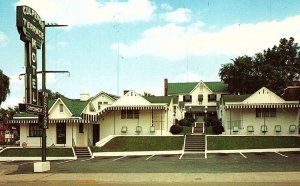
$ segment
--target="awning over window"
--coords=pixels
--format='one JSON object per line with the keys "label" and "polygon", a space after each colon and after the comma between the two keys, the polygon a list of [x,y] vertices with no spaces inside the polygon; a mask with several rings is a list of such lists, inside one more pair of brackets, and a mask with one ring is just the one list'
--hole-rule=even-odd
{"label": "awning over window", "polygon": [[205,106],[185,106],[185,110],[188,112],[205,112],[206,109],[207,112],[216,112],[217,108],[216,110],[216,106],[209,106],[205,109]]}
{"label": "awning over window", "polygon": [[[67,118],[65,119],[49,119],[49,122],[50,124],[55,123],[89,123],[89,121],[83,119],[71,118]],[[36,118],[37,119],[32,118],[34,119],[19,119],[18,118],[11,120],[7,121],[8,124],[20,124],[27,123],[25,124],[30,123],[36,124],[38,123],[38,119]]]}
{"label": "awning over window", "polygon": [[165,105],[149,105],[143,106],[139,105],[137,106],[114,106],[108,107],[103,110],[100,113],[99,111],[99,115],[100,115],[107,111],[122,110],[167,110],[167,106]]}
{"label": "awning over window", "polygon": [[286,103],[282,104],[245,104],[241,105],[243,104],[237,105],[239,104],[233,105],[225,105],[225,109],[243,109],[241,108],[245,109],[258,108],[300,108],[300,104],[289,104]]}

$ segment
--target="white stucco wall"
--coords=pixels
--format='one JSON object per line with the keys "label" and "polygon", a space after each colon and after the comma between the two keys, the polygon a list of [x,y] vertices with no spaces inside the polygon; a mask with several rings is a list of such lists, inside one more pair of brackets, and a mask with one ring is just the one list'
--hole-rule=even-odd
{"label": "white stucco wall", "polygon": [[[299,122],[298,109],[294,108],[285,109],[277,108],[276,111],[276,117],[265,117],[256,118],[256,109],[231,109],[231,116],[232,126],[234,121],[240,121],[242,126],[237,133],[229,130],[228,126],[230,122],[230,110],[226,110],[224,114],[222,119],[225,131],[225,134],[240,135],[298,135],[298,127],[295,133],[289,133],[289,126],[294,125],[298,126]],[[268,128],[268,132],[264,134],[261,131],[261,126],[265,124]],[[254,132],[249,133],[246,127],[250,125],[254,126]],[[281,132],[275,132],[275,125],[281,125]]]}
{"label": "white stucco wall", "polygon": [[[79,133],[79,129],[78,124],[67,123],[66,126],[66,144],[57,144],[57,141],[56,136],[57,138],[56,129],[56,124],[49,124],[49,128],[46,130],[47,138],[47,146],[50,146],[54,144],[56,146],[72,146],[72,136],[73,136],[76,146],[87,146],[88,140],[88,134],[90,137],[91,143],[92,141],[92,132],[91,125],[89,124],[84,124],[84,133]],[[29,137],[29,125],[27,124],[21,124],[20,127],[20,144],[21,146],[23,142],[26,142],[28,146],[32,146],[33,147],[37,146],[40,147],[41,145],[41,137]],[[73,129],[73,134],[72,131],[72,127]]]}
{"label": "white stucco wall", "polygon": [[[127,126],[128,129],[126,134],[124,135],[136,135],[136,126],[141,126],[143,131],[139,134],[142,135],[147,135],[151,134],[150,132],[150,128],[152,121],[152,115],[151,110],[140,110],[140,112],[139,119],[121,119],[121,111],[115,111],[115,118],[114,115],[114,111],[112,111],[108,113],[104,116],[103,120],[99,120],[100,128],[100,139],[102,139],[108,136],[109,135],[122,135],[121,130],[122,126]],[[168,132],[171,122],[169,120],[173,118],[168,118],[167,115],[168,112],[164,110],[153,110],[153,122],[156,131],[154,135],[160,135],[161,133],[161,127],[162,129],[162,135],[169,134],[169,132]],[[161,113],[162,115],[162,121],[161,118]]]}

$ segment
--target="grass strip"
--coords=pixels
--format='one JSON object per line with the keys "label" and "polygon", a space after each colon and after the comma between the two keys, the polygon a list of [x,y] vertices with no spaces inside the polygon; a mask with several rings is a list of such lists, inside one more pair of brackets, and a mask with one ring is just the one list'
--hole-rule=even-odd
{"label": "grass strip", "polygon": [[[0,153],[0,157],[41,157],[41,148],[7,148],[2,152]],[[73,148],[47,148],[46,153],[48,158],[49,157],[73,157],[74,155],[72,149]]]}
{"label": "grass strip", "polygon": [[248,149],[260,149],[281,148],[300,148],[300,137],[292,136],[208,136],[207,139],[208,150],[227,150]]}
{"label": "grass strip", "polygon": [[103,146],[104,147],[99,148],[97,147],[93,147],[92,150],[94,152],[112,152],[133,151],[158,151],[177,150],[181,150],[183,145],[184,140],[184,136],[152,136],[154,137],[148,136],[120,136],[114,138]]}

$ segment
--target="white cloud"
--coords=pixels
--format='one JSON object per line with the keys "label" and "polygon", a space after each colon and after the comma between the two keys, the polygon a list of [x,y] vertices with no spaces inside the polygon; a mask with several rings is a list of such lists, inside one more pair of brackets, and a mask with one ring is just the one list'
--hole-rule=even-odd
{"label": "white cloud", "polygon": [[19,79],[19,75],[22,74],[21,72],[19,73],[15,73],[14,75],[10,76],[9,75],[10,81],[10,89],[13,90],[19,90],[24,89],[24,78],[21,76]]}
{"label": "white cloud", "polygon": [[6,35],[2,32],[0,32],[0,46],[4,47],[5,46],[7,45],[8,39]]}
{"label": "white cloud", "polygon": [[20,0],[16,5],[26,5],[31,7],[37,11],[44,21],[49,22],[56,22],[62,24],[67,24],[71,26],[80,25],[84,25],[99,24],[113,22],[119,22],[123,23],[141,21],[147,21],[151,19],[154,12],[156,8],[149,0],[134,0],[122,1],[122,2],[114,0],[102,3],[96,0],[38,0],[40,1],[32,0]]}
{"label": "white cloud", "polygon": [[[188,50],[189,56],[218,55],[216,54],[231,55],[252,55],[274,45],[277,45],[280,39],[284,37],[294,37],[296,42],[300,42],[300,29],[299,25],[300,19],[300,15],[298,16],[290,17],[280,21],[262,22],[254,24],[237,24],[226,26],[214,32],[206,32],[202,30],[206,25],[201,22],[191,24],[187,26],[179,26],[173,23],[168,24],[163,26],[159,26],[145,30],[140,39],[128,44],[124,43],[120,43],[120,54],[125,57],[154,56],[170,60],[185,59]],[[111,48],[115,50],[117,49],[117,44],[112,44]]]}
{"label": "white cloud", "polygon": [[189,22],[191,18],[191,13],[192,13],[190,9],[183,8],[179,8],[171,12],[168,12],[162,15],[162,16],[166,21],[174,23],[182,23]]}
{"label": "white cloud", "polygon": [[166,3],[162,3],[161,6],[162,9],[170,11],[171,10],[173,10],[172,6],[170,6],[170,5]]}

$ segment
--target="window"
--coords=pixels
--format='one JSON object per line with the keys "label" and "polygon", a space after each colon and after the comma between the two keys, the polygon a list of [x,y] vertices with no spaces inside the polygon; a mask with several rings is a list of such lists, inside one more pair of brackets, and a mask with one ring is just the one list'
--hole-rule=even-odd
{"label": "window", "polygon": [[208,99],[209,103],[211,101],[216,101],[216,94],[210,94],[208,95]]}
{"label": "window", "polygon": [[32,137],[41,137],[42,135],[42,128],[37,124],[30,124],[29,127],[29,136]]}
{"label": "window", "polygon": [[256,116],[257,118],[262,117],[276,117],[276,108],[257,108],[256,111]]}
{"label": "window", "polygon": [[60,111],[61,112],[63,112],[63,104],[61,104],[59,105]]}
{"label": "window", "polygon": [[190,95],[184,95],[183,97],[183,101],[186,102],[192,102],[192,96]]}
{"label": "window", "polygon": [[201,102],[203,101],[203,94],[199,94],[198,97],[198,101]]}
{"label": "window", "polygon": [[79,133],[85,133],[83,132],[84,130],[83,123],[79,123]]}
{"label": "window", "polygon": [[102,109],[101,108],[102,102],[98,102],[98,110]]}
{"label": "window", "polygon": [[139,117],[139,110],[121,110],[121,119],[138,119]]}
{"label": "window", "polygon": [[104,102],[102,103],[107,105],[108,103],[109,102]]}

